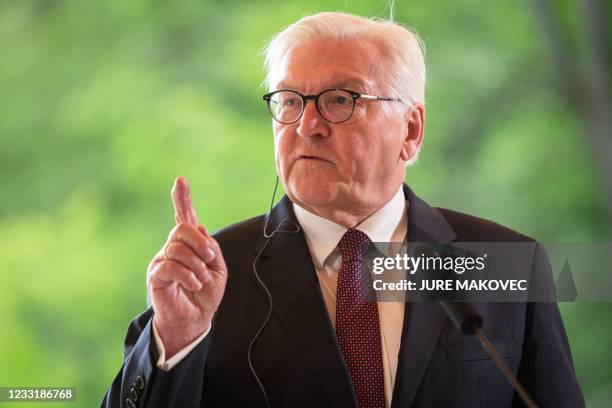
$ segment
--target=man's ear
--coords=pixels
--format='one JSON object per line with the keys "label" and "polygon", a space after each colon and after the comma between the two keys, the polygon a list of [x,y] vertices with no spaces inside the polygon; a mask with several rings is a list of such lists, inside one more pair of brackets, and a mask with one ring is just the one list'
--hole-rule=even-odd
{"label": "man's ear", "polygon": [[422,103],[417,102],[413,104],[411,108],[406,112],[405,117],[406,128],[404,134],[404,138],[402,142],[402,147],[400,153],[400,158],[405,161],[408,161],[416,155],[420,149],[423,140],[425,120],[425,109]]}

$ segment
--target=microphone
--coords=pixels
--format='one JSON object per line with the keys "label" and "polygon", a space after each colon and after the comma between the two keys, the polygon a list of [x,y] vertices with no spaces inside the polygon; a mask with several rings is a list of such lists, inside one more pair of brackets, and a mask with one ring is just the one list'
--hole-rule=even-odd
{"label": "microphone", "polygon": [[[437,301],[453,323],[457,329],[467,336],[477,336],[482,346],[493,360],[495,364],[504,376],[511,384],[522,400],[528,408],[537,408],[538,406],[515,376],[508,364],[503,360],[494,346],[485,334],[483,330],[484,320],[472,304],[466,301],[455,301],[439,300]],[[417,248],[423,255],[437,257],[441,256],[427,245],[418,245]]]}
{"label": "microphone", "polygon": [[498,368],[513,387],[528,408],[537,408],[537,406],[526,390],[514,375],[511,369],[501,357],[495,347],[484,333],[482,329],[483,323],[483,319],[473,306],[467,302],[456,302],[440,301],[439,303],[456,327],[466,335],[476,335],[484,349],[485,349]]}
{"label": "microphone", "polygon": [[471,304],[467,302],[461,302],[439,301],[439,303],[456,327],[466,335],[474,335],[483,327],[483,319],[481,316]]}

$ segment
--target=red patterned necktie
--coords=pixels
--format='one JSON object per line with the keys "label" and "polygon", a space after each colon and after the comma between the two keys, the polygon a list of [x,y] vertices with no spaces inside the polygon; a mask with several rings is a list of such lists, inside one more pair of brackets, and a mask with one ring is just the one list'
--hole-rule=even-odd
{"label": "red patterned necktie", "polygon": [[336,331],[340,347],[345,359],[359,403],[361,408],[384,407],[384,380],[378,308],[376,303],[370,275],[364,266],[363,258],[369,247],[370,241],[368,237],[360,231],[355,229],[349,229],[343,236],[338,245],[342,258],[342,262],[338,278],[336,301]]}

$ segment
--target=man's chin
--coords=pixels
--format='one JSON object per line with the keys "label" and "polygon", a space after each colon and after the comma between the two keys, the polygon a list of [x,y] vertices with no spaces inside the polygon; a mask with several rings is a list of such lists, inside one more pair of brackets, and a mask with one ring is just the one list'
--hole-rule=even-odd
{"label": "man's chin", "polygon": [[324,208],[332,204],[337,197],[337,193],[333,187],[328,184],[320,183],[321,184],[314,183],[310,183],[307,185],[294,186],[287,190],[288,195],[291,200],[302,207],[308,209]]}

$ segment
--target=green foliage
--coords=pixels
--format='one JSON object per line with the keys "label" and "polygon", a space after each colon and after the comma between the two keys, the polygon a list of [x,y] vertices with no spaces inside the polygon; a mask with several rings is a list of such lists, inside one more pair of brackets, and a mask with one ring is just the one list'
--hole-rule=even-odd
{"label": "green foliage", "polygon": [[[0,328],[0,385],[77,386],[78,406],[96,406],[121,366],[123,336],[129,320],[146,307],[145,271],[148,262],[164,241],[174,222],[169,193],[174,176],[186,175],[191,181],[196,209],[211,231],[266,211],[274,179],[273,149],[270,120],[264,106],[260,49],[273,34],[301,16],[315,11],[336,10],[385,17],[385,1],[304,2],[192,1],[173,2],[110,0],[106,2],[22,0],[0,2]],[[396,19],[417,28],[428,47],[428,73],[426,142],[419,163],[407,171],[407,182],[429,202],[490,218],[544,241],[598,240],[609,236],[597,172],[577,114],[551,88],[547,53],[528,3],[521,7],[500,2],[443,0],[435,2],[397,2]],[[600,345],[610,343],[609,306],[567,304],[562,306],[578,372],[591,406],[604,406],[612,397],[612,374],[609,351]]]}

